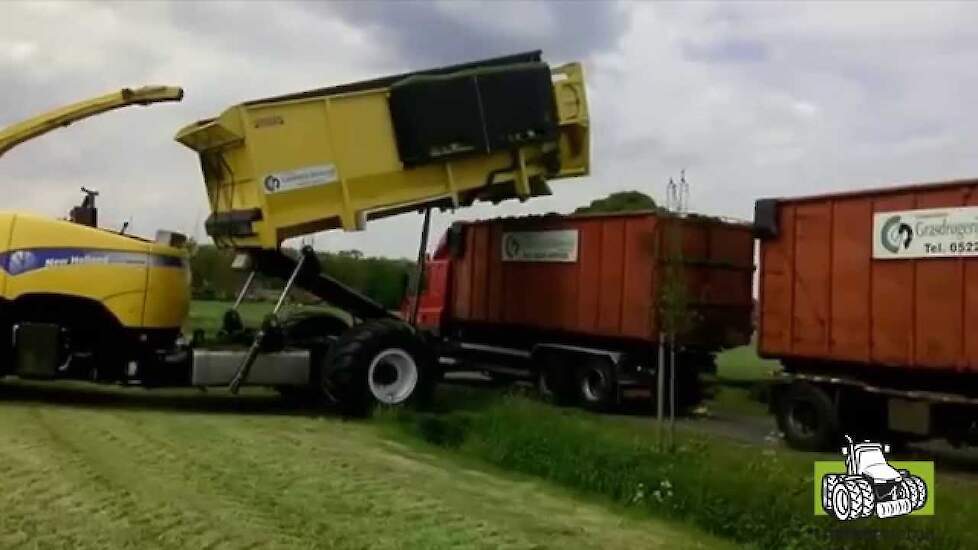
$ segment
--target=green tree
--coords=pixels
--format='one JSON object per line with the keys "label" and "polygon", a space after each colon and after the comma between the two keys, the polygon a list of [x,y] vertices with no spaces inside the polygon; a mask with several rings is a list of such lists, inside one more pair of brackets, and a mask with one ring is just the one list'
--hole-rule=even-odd
{"label": "green tree", "polygon": [[[360,250],[346,250],[334,252],[317,252],[323,272],[367,296],[388,309],[396,309],[400,304],[404,291],[404,283],[408,276],[415,268],[413,261],[405,259],[365,256]],[[231,265],[235,252],[229,249],[221,249],[211,244],[192,243],[189,248],[192,277],[192,294],[195,299],[232,300],[236,296],[248,274],[232,270]],[[284,286],[284,281],[258,275],[251,288],[253,296],[274,296]],[[300,253],[296,250],[286,250],[287,255],[295,256]]]}
{"label": "green tree", "polygon": [[233,250],[225,249],[220,249],[213,245],[193,243],[193,247],[189,250],[192,279],[191,291],[194,297],[200,299],[208,299],[225,300],[232,299],[243,280],[243,275],[231,269],[231,264],[234,254]]}
{"label": "green tree", "polygon": [[639,191],[632,190],[612,193],[605,198],[593,200],[588,206],[583,206],[576,209],[574,213],[607,213],[637,211],[648,210],[660,210],[653,198],[646,194]]}

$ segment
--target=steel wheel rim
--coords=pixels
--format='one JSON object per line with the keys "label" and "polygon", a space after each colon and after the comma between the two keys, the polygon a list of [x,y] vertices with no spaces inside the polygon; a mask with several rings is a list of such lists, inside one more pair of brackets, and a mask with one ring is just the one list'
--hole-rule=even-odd
{"label": "steel wheel rim", "polygon": [[386,405],[396,405],[404,402],[412,395],[418,383],[419,375],[417,364],[413,357],[403,349],[395,348],[385,350],[377,354],[369,365],[367,375],[368,386],[371,393],[377,400]]}

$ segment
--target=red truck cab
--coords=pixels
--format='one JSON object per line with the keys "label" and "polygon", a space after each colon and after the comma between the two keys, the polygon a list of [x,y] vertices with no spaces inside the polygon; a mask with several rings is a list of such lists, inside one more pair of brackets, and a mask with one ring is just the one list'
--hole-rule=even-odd
{"label": "red truck cab", "polygon": [[[424,273],[420,280],[421,292],[418,300],[420,305],[417,309],[417,317],[414,324],[421,329],[436,333],[441,326],[443,314],[446,307],[451,263],[446,234],[439,243],[433,256],[426,255]],[[409,321],[414,320],[416,287],[419,283],[416,276],[411,282],[400,309],[402,317]]]}

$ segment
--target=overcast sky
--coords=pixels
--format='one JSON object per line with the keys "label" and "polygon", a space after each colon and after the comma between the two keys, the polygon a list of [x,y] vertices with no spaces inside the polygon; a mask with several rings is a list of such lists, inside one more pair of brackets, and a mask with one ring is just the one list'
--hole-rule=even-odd
{"label": "overcast sky", "polygon": [[[0,2],[0,126],[53,107],[123,87],[154,83],[184,86],[187,95],[182,103],[130,108],[91,119],[18,147],[0,160],[4,209],[23,209],[61,217],[80,199],[79,186],[99,188],[103,224],[116,227],[129,218],[137,233],[151,235],[160,227],[202,236],[207,207],[196,155],[171,139],[179,127],[244,100],[537,48],[552,65],[576,60],[585,64],[593,126],[593,171],[589,178],[553,182],[554,197],[434,215],[437,233],[454,219],[567,211],[616,190],[639,189],[661,200],[669,177],[687,169],[693,211],[750,219],[755,198],[978,176],[978,3],[704,3],[690,4],[401,2],[371,3],[170,3]],[[421,215],[407,214],[368,224],[367,232],[319,234],[317,248],[359,248],[369,254],[414,256]]]}

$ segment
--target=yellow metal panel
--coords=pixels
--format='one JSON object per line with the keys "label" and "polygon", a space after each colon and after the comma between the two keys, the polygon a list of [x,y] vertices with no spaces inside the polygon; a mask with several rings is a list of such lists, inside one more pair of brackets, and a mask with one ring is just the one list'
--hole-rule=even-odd
{"label": "yellow metal panel", "polygon": [[585,83],[581,64],[571,63],[553,70],[559,78],[554,82],[558,117],[562,130],[559,141],[561,164],[560,177],[583,176],[589,173],[590,161],[589,117]]}
{"label": "yellow metal panel", "polygon": [[184,268],[178,269],[167,267],[151,267],[148,271],[148,278],[145,299],[145,306],[141,325],[146,328],[164,328],[181,327],[189,312],[190,294],[190,280],[189,268],[185,264]]}
{"label": "yellow metal panel", "polygon": [[267,106],[255,106],[238,109],[246,121],[269,119],[281,120],[281,124],[265,125],[256,128],[254,121],[245,128],[245,137],[250,151],[246,159],[233,159],[235,163],[252,161],[254,169],[254,176],[260,179],[269,173],[297,166],[304,166],[334,159],[335,154],[325,137],[324,130],[327,123],[324,110],[318,100],[282,107],[273,105]]}
{"label": "yellow metal panel", "polygon": [[30,214],[18,213],[15,219],[9,245],[9,249],[68,247],[74,246],[140,252],[147,250],[148,242],[115,233],[62,220],[51,219]]}
{"label": "yellow metal panel", "polygon": [[331,123],[332,133],[337,149],[337,158],[341,160],[344,178],[351,180],[380,173],[398,172],[404,168],[399,159],[389,107],[387,101],[378,101],[376,94],[352,94],[330,98],[332,119]]}
{"label": "yellow metal panel", "polygon": [[146,266],[142,265],[120,267],[116,265],[68,265],[35,270],[14,276],[8,276],[6,296],[12,300],[24,295],[33,294],[53,294],[91,299],[109,306],[108,300],[113,297],[125,297],[113,301],[110,310],[125,327],[141,327],[143,303],[146,285]]}
{"label": "yellow metal panel", "polygon": [[183,96],[183,89],[176,87],[154,86],[145,86],[136,89],[127,88],[95,98],[79,102],[50,111],[5,128],[0,129],[0,156],[17,145],[58,128],[67,126],[74,122],[115,109],[135,104],[146,105],[159,102],[180,101]]}
{"label": "yellow metal panel", "polygon": [[[6,252],[9,248],[9,244],[14,217],[14,213],[6,213],[0,212],[0,253]],[[7,273],[5,269],[0,269],[0,297],[6,297],[6,287]]]}
{"label": "yellow metal panel", "polygon": [[[186,254],[179,249],[68,222],[24,214],[0,216],[0,231],[5,220],[13,219],[9,230],[10,242],[5,251],[9,256],[4,270],[5,285],[3,296],[11,301],[28,294],[57,295],[89,299],[103,304],[125,327],[176,328],[181,326],[189,301],[186,270]],[[99,258],[106,253],[122,254],[121,260],[107,263],[80,261],[70,261],[77,257],[84,258],[88,252]],[[148,302],[154,309],[144,326],[144,307]],[[63,252],[57,261],[45,262],[44,257],[58,251]],[[18,269],[18,263],[30,262],[31,269]],[[148,278],[153,295],[147,298]]]}

